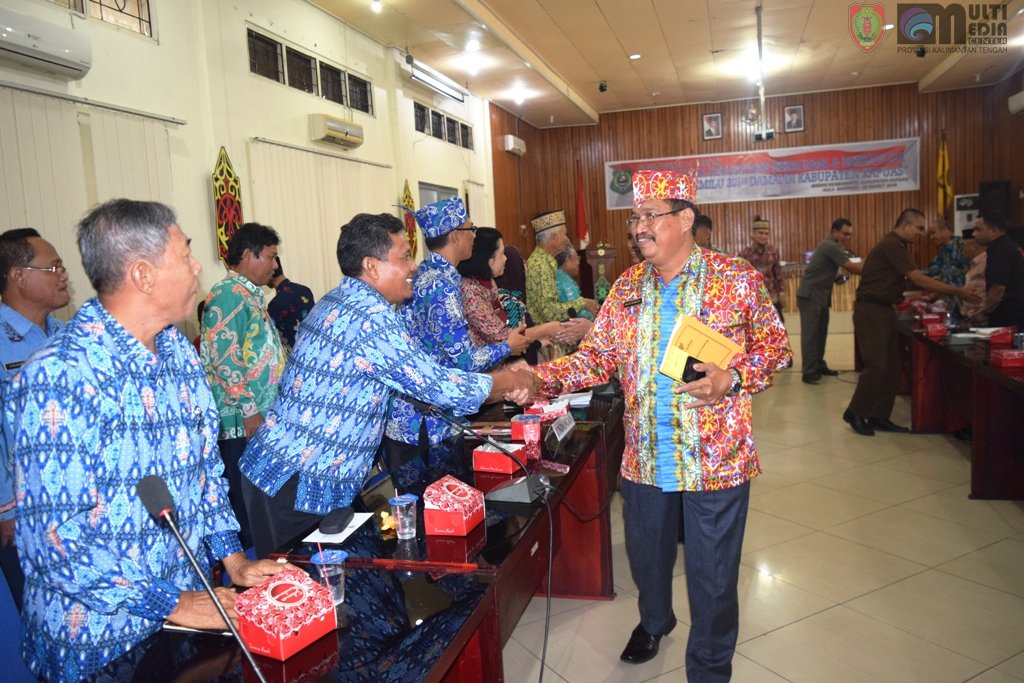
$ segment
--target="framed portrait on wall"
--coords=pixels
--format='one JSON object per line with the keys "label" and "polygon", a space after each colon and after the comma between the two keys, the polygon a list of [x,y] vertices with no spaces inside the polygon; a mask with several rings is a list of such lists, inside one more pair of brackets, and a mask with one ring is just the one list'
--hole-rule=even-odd
{"label": "framed portrait on wall", "polygon": [[784,108],[784,128],[785,132],[797,132],[804,131],[804,109],[802,105],[792,105]]}
{"label": "framed portrait on wall", "polygon": [[703,140],[722,139],[722,117],[721,113],[703,114],[702,124],[703,122]]}

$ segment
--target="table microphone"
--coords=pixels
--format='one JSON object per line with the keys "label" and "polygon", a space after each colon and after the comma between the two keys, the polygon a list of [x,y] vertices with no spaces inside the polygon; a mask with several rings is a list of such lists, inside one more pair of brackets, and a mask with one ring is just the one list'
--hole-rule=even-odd
{"label": "table microphone", "polygon": [[158,475],[148,475],[140,480],[137,485],[137,493],[147,510],[160,524],[166,524],[180,545],[228,628],[238,643],[261,683],[267,683],[266,679],[240,635],[237,629],[217,597],[196,558],[186,543],[175,521],[174,501],[163,478]]}
{"label": "table microphone", "polygon": [[498,442],[464,425],[448,416],[434,406],[406,395],[406,400],[421,414],[431,414],[464,433],[470,435],[495,448],[513,460],[522,470],[526,476],[498,486],[485,494],[485,501],[490,502],[530,504],[545,501],[546,490],[550,487],[550,480],[545,474],[531,473],[524,462],[515,454]]}

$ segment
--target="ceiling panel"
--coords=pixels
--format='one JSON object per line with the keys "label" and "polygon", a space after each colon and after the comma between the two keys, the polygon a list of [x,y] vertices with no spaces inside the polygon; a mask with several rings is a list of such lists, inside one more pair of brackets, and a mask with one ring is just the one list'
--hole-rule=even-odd
{"label": "ceiling panel", "polygon": [[[538,127],[590,124],[600,113],[635,108],[751,98],[757,95],[751,77],[756,71],[756,0],[429,0],[383,0],[383,12],[372,13],[368,0],[311,0],[315,4],[384,44],[400,49]],[[876,50],[863,54],[849,37],[848,2],[836,0],[762,0],[766,62],[765,91],[768,96],[911,81],[928,91],[986,85],[1002,80],[1024,62],[1023,42],[1009,48],[1005,54],[951,55],[928,54],[922,59],[895,50],[896,35],[890,31]],[[474,75],[468,72],[465,44],[470,36],[481,40],[480,56],[491,64]],[[1024,16],[1016,14],[1024,0],[1008,2],[1010,37],[1024,37]],[[517,84],[536,94],[517,106],[508,93]],[[597,90],[601,80],[609,83],[607,93]],[[644,55],[638,61],[628,59],[632,51]]]}

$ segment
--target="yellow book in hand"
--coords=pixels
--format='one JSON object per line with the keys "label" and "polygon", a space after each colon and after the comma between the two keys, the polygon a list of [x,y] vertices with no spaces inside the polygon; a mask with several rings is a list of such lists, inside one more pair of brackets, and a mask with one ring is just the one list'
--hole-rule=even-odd
{"label": "yellow book in hand", "polygon": [[744,351],[741,346],[691,316],[680,315],[673,330],[672,335],[659,369],[661,373],[677,381],[682,382],[687,360],[692,357],[697,362],[711,363],[722,369],[727,369],[735,355]]}

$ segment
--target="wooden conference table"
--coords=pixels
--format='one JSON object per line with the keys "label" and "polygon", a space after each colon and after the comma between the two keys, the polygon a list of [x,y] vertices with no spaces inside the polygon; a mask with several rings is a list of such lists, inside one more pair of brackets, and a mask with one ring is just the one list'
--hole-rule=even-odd
{"label": "wooden conference table", "polygon": [[1024,500],[1024,368],[1002,368],[992,365],[989,342],[951,343],[949,338],[933,340],[905,325],[900,328],[900,343],[904,382],[911,396],[912,428],[914,432],[950,433],[969,427],[971,431],[971,498]]}
{"label": "wooden conference table", "polygon": [[[545,507],[487,503],[487,519],[466,537],[428,537],[420,531],[416,539],[404,541],[383,537],[374,517],[339,546],[351,554],[346,564],[346,601],[344,607],[347,624],[285,662],[256,657],[269,681],[503,681],[501,651],[533,596],[545,593],[550,544],[552,597],[614,599],[609,508],[622,447],[622,398],[594,399],[589,408],[576,411],[577,423],[571,435],[558,447],[545,452],[544,457],[569,466],[565,474],[549,473],[553,490],[549,495],[550,521]],[[233,641],[222,636],[172,633],[161,631],[106,668],[96,681],[256,681]],[[282,553],[301,566],[317,548],[299,541],[282,549]],[[515,476],[472,472],[473,484],[484,490]],[[479,420],[509,419],[499,411],[480,415]]]}

